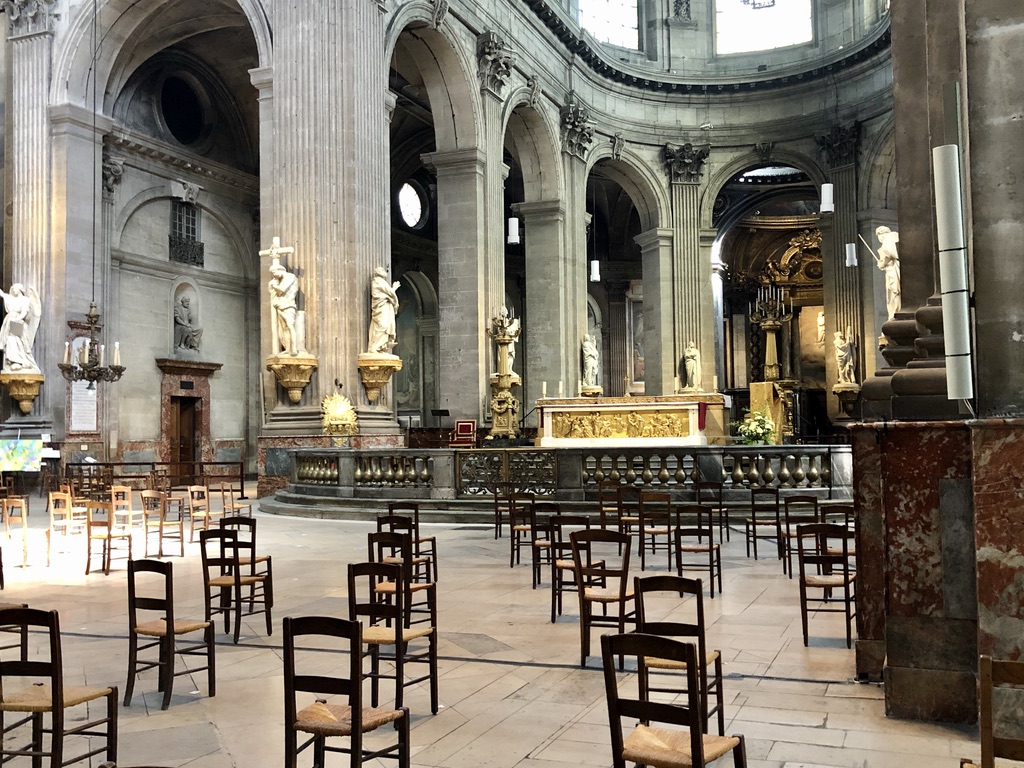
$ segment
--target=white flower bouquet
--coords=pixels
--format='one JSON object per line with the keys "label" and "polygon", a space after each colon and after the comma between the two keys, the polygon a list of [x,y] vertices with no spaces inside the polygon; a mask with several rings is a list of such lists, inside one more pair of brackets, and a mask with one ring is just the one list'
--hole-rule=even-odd
{"label": "white flower bouquet", "polygon": [[775,423],[767,412],[762,410],[754,413],[747,411],[747,417],[742,421],[735,423],[737,435],[742,443],[752,445],[769,443],[774,441]]}

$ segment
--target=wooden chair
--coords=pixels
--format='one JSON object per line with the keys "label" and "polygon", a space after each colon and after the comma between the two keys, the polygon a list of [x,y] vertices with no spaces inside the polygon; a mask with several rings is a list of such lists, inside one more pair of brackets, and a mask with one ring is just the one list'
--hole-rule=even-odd
{"label": "wooden chair", "polygon": [[[65,684],[62,660],[60,626],[57,612],[28,608],[16,608],[3,611],[0,620],[5,626],[39,630],[47,634],[48,657],[33,659],[0,659],[0,712],[3,716],[0,749],[0,763],[18,757],[31,757],[33,766],[41,766],[45,757],[49,766],[63,766],[102,754],[107,761],[117,760],[117,687],[70,686]],[[90,720],[88,710],[70,718],[69,711],[89,702],[106,699],[105,713]],[[86,737],[84,753],[66,758],[66,740],[71,736]],[[25,725],[31,726],[28,741],[21,746],[14,746],[15,733],[21,734]],[[6,713],[18,713],[26,716],[12,722],[6,717]],[[97,747],[92,739],[102,737],[103,743]],[[49,713],[49,728],[44,727],[44,717]],[[43,740],[47,733],[49,750]]]}
{"label": "wooden chair", "polygon": [[[696,645],[654,635],[632,633],[605,636],[601,638],[604,676],[611,734],[613,768],[625,768],[627,763],[664,768],[681,768],[702,767],[732,752],[735,768],[746,768],[745,742],[742,735],[727,736],[704,734]],[[654,702],[638,690],[634,695],[620,691],[614,663],[615,656],[635,659],[638,667],[637,682],[644,679],[643,667],[646,658],[656,658],[685,667],[686,683],[686,704]],[[628,735],[624,735],[623,718],[631,723],[640,720]],[[680,726],[684,729],[657,727],[655,723]]]}
{"label": "wooden chair", "polygon": [[452,438],[449,443],[449,447],[454,448],[475,448],[477,443],[477,424],[475,420],[457,420],[452,434]]}
{"label": "wooden chair", "polygon": [[[719,593],[722,591],[722,573],[720,544],[714,541],[713,516],[713,509],[704,505],[694,504],[677,506],[676,523],[674,527],[674,545],[677,567],[677,576],[682,577],[685,570],[707,570],[708,574],[711,599],[715,597],[715,583],[717,579]],[[694,525],[684,524],[683,519],[693,515]]]}
{"label": "wooden chair", "polygon": [[134,509],[132,501],[132,490],[129,486],[116,485],[109,488],[108,493],[114,514],[115,520],[121,527],[132,529],[142,516]]}
{"label": "wooden chair", "polygon": [[710,507],[713,514],[717,519],[719,531],[719,544],[730,540],[730,509],[724,502],[724,484],[719,481],[698,481],[695,485],[695,502]]}
{"label": "wooden chair", "polygon": [[[242,565],[238,532],[231,529],[216,528],[200,531],[200,539],[204,585],[205,621],[213,621],[217,615],[224,615],[225,631],[230,633],[233,615],[233,643],[239,643],[242,616],[264,614],[267,634],[272,635],[273,581],[271,572],[265,575],[253,575],[249,566]],[[252,588],[249,598],[243,596],[243,587]],[[249,609],[243,612],[243,604],[249,602]],[[217,597],[216,605],[214,601],[215,592]]]}
{"label": "wooden chair", "polygon": [[500,482],[494,484],[492,491],[493,495],[494,511],[494,538],[497,539],[501,537],[505,523],[508,518],[510,503],[510,498],[512,491],[512,483]]}
{"label": "wooden chair", "polygon": [[[362,644],[367,647],[371,662],[371,706],[377,706],[379,701],[379,680],[384,679],[395,679],[395,707],[403,707],[405,688],[425,682],[429,685],[432,714],[438,711],[438,677],[437,628],[434,624],[420,623],[413,625],[407,613],[402,567],[398,564],[384,563],[349,563],[348,571],[349,620],[364,621]],[[423,675],[407,678],[405,674],[407,664],[424,664],[428,669]],[[394,663],[394,676],[381,672],[381,660]],[[378,588],[385,583],[395,584],[393,592],[385,594]],[[392,651],[388,657],[380,652],[386,648]]]}
{"label": "wooden chair", "polygon": [[521,550],[531,541],[534,518],[533,507],[535,496],[531,493],[516,493],[509,496],[510,552],[510,568],[521,562]]}
{"label": "wooden chair", "polygon": [[672,557],[672,502],[670,493],[645,491],[640,494],[639,505],[639,550],[642,572],[646,567],[646,554],[649,549],[652,555],[656,555],[659,547],[659,539],[663,537],[663,544],[667,559],[667,569],[671,571]]}
{"label": "wooden chair", "polygon": [[[0,623],[0,633],[17,635],[18,639],[5,645],[0,645],[0,651],[18,648],[21,660],[27,660],[28,656],[28,627],[24,625],[20,626],[8,626]],[[28,604],[24,603],[10,603],[0,602],[0,616],[2,616],[2,612],[9,609],[28,608]],[[3,589],[2,574],[2,551],[0,551],[0,589]]]}
{"label": "wooden chair", "polygon": [[[413,548],[411,578],[416,582],[432,582],[431,560],[429,556],[416,554],[416,537],[414,517],[390,513],[386,515],[379,515],[376,522],[378,532],[385,532],[409,534]],[[399,558],[390,556],[385,558],[385,562],[399,562]]]}
{"label": "wooden chair", "polygon": [[[819,509],[820,522],[833,522],[845,526],[855,535],[856,528],[855,523],[855,508],[853,504],[837,504],[822,505]],[[848,546],[848,554],[851,560],[851,570],[856,571],[856,546],[855,541]],[[833,554],[837,553],[834,547],[830,547],[829,552]]]}
{"label": "wooden chair", "polygon": [[603,480],[598,483],[598,507],[600,527],[605,529],[610,526],[618,530],[618,502],[620,482],[612,480]]}
{"label": "wooden chair", "polygon": [[250,517],[254,516],[251,502],[244,502],[236,499],[234,484],[228,481],[221,481],[217,486],[221,501],[221,510],[223,515],[228,516],[237,516],[244,515]]}
{"label": "wooden chair", "polygon": [[758,560],[757,540],[771,541],[775,543],[778,556],[781,560],[783,553],[781,539],[781,511],[779,500],[778,489],[773,487],[751,489],[750,516],[745,519],[746,554],[749,559],[752,546],[754,559]]}
{"label": "wooden chair", "polygon": [[[815,523],[798,525],[796,529],[799,572],[800,605],[804,646],[808,645],[809,590],[822,590],[821,598],[815,597],[815,612],[836,612],[845,614],[846,624],[846,644],[849,649],[852,645],[852,622],[855,615],[855,584],[856,574],[851,571],[848,550],[848,543],[852,535],[844,525]],[[830,542],[840,542],[837,554],[829,553]],[[841,602],[842,607],[827,607]],[[835,591],[841,592],[841,596],[834,596]]]}
{"label": "wooden chair", "polygon": [[412,516],[414,528],[414,552],[417,557],[429,557],[432,569],[432,579],[435,583],[438,579],[438,568],[436,544],[436,537],[423,535],[420,528],[419,504],[412,502],[389,502],[388,507],[389,514]]}
{"label": "wooden chair", "polygon": [[[635,623],[635,611],[632,584],[628,577],[632,536],[622,532],[595,528],[573,531],[570,536],[574,567],[574,579],[579,586],[577,591],[579,607],[581,642],[581,667],[585,667],[590,653],[590,636],[592,627],[613,627],[620,633],[624,632],[626,623]],[[594,606],[601,606],[601,614],[595,614]],[[607,612],[610,606],[615,609],[611,615]]]}
{"label": "wooden chair", "polygon": [[[723,735],[725,730],[722,656],[719,650],[707,650],[702,580],[669,575],[635,578],[634,585],[637,607],[637,632],[646,634],[685,639],[696,643],[704,731],[708,731],[710,716],[717,713],[718,733]],[[685,674],[686,668],[675,662],[648,656],[644,661],[643,678],[640,682],[642,695],[645,699],[649,693],[685,693],[686,686],[680,678],[680,673]],[[676,602],[692,595],[695,608],[693,622],[653,620],[653,603],[660,596],[670,596],[672,611],[676,610]],[[712,694],[716,702],[714,707],[709,706]],[[666,682],[658,682],[664,678]]]}
{"label": "wooden chair", "polygon": [[632,485],[620,485],[617,490],[617,530],[622,533],[629,534],[639,529],[640,521],[640,499],[642,492],[640,488]]}
{"label": "wooden chair", "polygon": [[561,515],[561,505],[554,501],[535,501],[532,506],[532,512],[533,520],[531,525],[530,540],[532,575],[532,588],[536,589],[542,580],[542,574],[545,570],[550,568],[552,556],[551,543],[551,529],[550,522],[551,518]]}
{"label": "wooden chair", "polygon": [[223,510],[217,512],[213,511],[210,495],[207,487],[203,485],[193,485],[188,487],[188,500],[190,524],[190,542],[194,541],[194,535],[197,527],[201,530],[210,530],[213,519],[223,517]]}
{"label": "wooden chair", "polygon": [[[128,673],[123,706],[130,706],[136,678],[140,673],[154,668],[158,669],[158,690],[163,692],[161,709],[167,710],[171,697],[174,677],[206,671],[210,697],[216,696],[215,663],[215,630],[212,622],[175,618],[172,563],[146,559],[130,561],[128,566],[129,645]],[[205,666],[175,671],[175,656],[188,657],[200,656],[205,658]],[[202,640],[179,647],[178,638],[202,631]],[[156,659],[139,659],[140,654],[156,648]],[[156,578],[146,577],[139,574],[154,574]]]}
{"label": "wooden chair", "polygon": [[90,573],[94,551],[93,542],[101,543],[101,563],[104,574],[109,575],[115,544],[122,542],[127,545],[123,550],[127,559],[131,561],[133,534],[131,528],[118,521],[112,501],[93,499],[86,503],[87,513],[86,529],[87,535],[87,550],[86,576]]}
{"label": "wooden chair", "polygon": [[798,495],[786,497],[783,502],[783,508],[782,527],[780,531],[783,550],[783,572],[788,574],[789,578],[793,578],[793,556],[796,551],[797,530],[800,525],[824,522],[820,517],[817,497],[810,495]]}
{"label": "wooden chair", "polygon": [[368,533],[368,544],[369,562],[401,565],[402,573],[401,585],[392,581],[381,582],[377,587],[377,593],[385,597],[393,597],[400,586],[404,593],[406,626],[410,627],[416,624],[424,624],[437,627],[436,585],[432,582],[416,582],[413,578],[413,547],[411,534],[383,531]]}
{"label": "wooden chair", "polygon": [[47,548],[47,566],[50,567],[54,535],[58,535],[66,539],[68,535],[81,533],[85,531],[87,520],[87,509],[83,506],[78,507],[74,506],[70,493],[58,491],[49,493],[48,502],[50,519],[49,526],[46,532]]}
{"label": "wooden chair", "polygon": [[980,750],[980,763],[965,758],[961,760],[961,768],[995,768],[995,757],[1024,762],[1024,740],[1019,731],[1005,735],[996,735],[996,728],[1012,720],[996,719],[993,704],[993,691],[998,688],[1002,692],[1011,692],[1018,698],[1024,694],[1024,661],[995,660],[987,655],[981,655],[979,664]]}
{"label": "wooden chair", "polygon": [[9,496],[1,500],[5,531],[8,540],[11,540],[11,524],[12,520],[21,527],[22,551],[22,566],[27,566],[28,535],[27,531],[28,497],[21,497]]}
{"label": "wooden chair", "polygon": [[167,494],[161,491],[151,490],[142,490],[141,494],[143,531],[146,557],[150,557],[150,536],[155,533],[157,537],[157,557],[164,557],[163,545],[165,540],[179,542],[180,556],[184,557],[184,521],[180,513],[171,513]]}
{"label": "wooden chair", "polygon": [[[400,768],[410,768],[409,712],[407,708],[364,707],[362,689],[362,629],[359,622],[333,617],[285,617],[283,624],[284,644],[284,730],[285,766],[296,768],[299,753],[312,745],[315,765],[325,766],[325,753],[332,752],[349,755],[352,766],[380,758],[396,759]],[[364,746],[363,735],[390,723],[398,733],[397,744],[368,749]],[[343,650],[347,654],[333,653],[327,658],[340,660],[341,667],[336,674],[326,674],[324,667],[325,654],[319,651],[329,644],[331,650]],[[310,694],[315,700],[299,709],[297,694]],[[346,746],[329,745],[327,739],[348,738]],[[344,697],[344,704],[327,701],[332,696]],[[302,643],[308,654],[299,650],[298,642]],[[305,741],[299,743],[299,733],[304,734]]]}
{"label": "wooden chair", "polygon": [[575,592],[578,586],[575,580],[570,535],[573,530],[590,530],[590,518],[586,515],[558,514],[549,518],[548,525],[550,532],[551,608],[551,622],[555,623],[562,610],[562,597],[565,592]]}

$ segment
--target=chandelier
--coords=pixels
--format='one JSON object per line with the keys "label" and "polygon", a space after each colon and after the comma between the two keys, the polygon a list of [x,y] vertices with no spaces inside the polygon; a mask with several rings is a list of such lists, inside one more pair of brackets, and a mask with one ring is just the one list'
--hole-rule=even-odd
{"label": "chandelier", "polygon": [[[99,341],[100,328],[100,316],[95,300],[96,276],[96,257],[97,223],[94,215],[92,226],[92,291],[89,309],[85,317],[89,334],[72,361],[71,342],[66,341],[63,361],[58,366],[64,378],[70,382],[88,381],[87,389],[95,389],[96,382],[116,382],[122,377],[126,367],[121,365],[119,343],[115,341],[112,366],[105,366],[105,347]],[[96,136],[98,93],[95,63],[98,59],[98,38],[97,34],[98,18],[97,0],[93,0],[92,32],[93,64],[91,68],[93,111],[93,135]],[[93,177],[92,194],[94,211],[98,184],[97,167],[97,143],[94,139],[93,150]]]}
{"label": "chandelier", "polygon": [[95,389],[95,382],[114,382],[120,380],[126,368],[121,365],[119,342],[114,343],[112,366],[105,366],[105,346],[99,343],[100,317],[96,304],[93,300],[85,317],[88,324],[88,336],[72,362],[71,342],[65,342],[64,360],[59,366],[64,378],[71,382],[88,381],[88,389]]}

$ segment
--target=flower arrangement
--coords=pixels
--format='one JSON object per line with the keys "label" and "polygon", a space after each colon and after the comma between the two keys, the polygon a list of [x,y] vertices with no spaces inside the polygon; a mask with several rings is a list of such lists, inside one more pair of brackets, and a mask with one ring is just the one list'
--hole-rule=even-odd
{"label": "flower arrangement", "polygon": [[764,410],[752,413],[748,409],[746,418],[742,421],[734,422],[737,434],[741,442],[748,445],[762,444],[774,441],[775,424],[770,415]]}

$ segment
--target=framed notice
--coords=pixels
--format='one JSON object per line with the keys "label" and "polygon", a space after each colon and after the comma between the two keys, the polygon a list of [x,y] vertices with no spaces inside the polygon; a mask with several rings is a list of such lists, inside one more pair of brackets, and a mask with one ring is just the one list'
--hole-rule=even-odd
{"label": "framed notice", "polygon": [[[89,383],[84,381],[71,382],[70,391],[68,431],[72,433],[94,433],[98,431],[98,410],[97,387],[89,388]],[[72,353],[73,359],[79,359],[79,355],[84,355],[87,337],[76,337],[72,342]]]}

